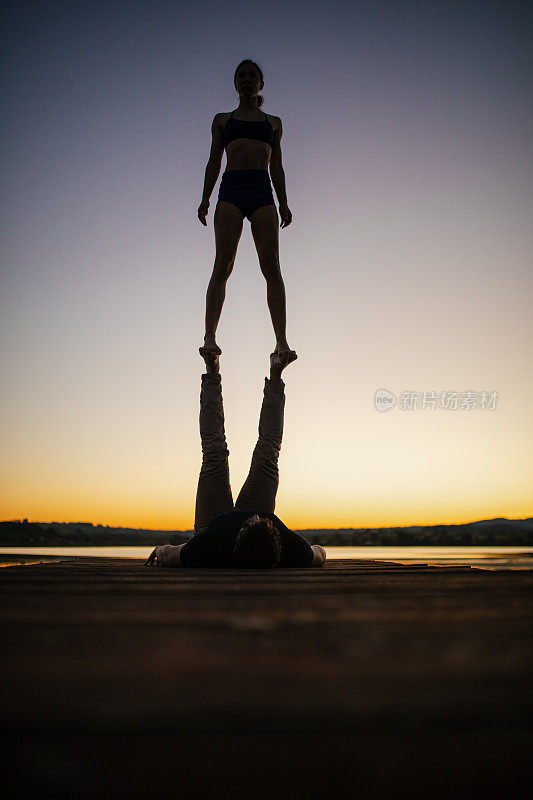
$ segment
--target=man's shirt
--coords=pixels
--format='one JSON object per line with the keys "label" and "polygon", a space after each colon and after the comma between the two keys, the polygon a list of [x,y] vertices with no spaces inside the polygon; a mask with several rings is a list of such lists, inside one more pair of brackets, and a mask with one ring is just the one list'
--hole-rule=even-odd
{"label": "man's shirt", "polygon": [[207,528],[198,532],[181,548],[180,559],[183,567],[203,567],[238,568],[234,555],[234,549],[237,536],[244,522],[256,513],[261,517],[270,519],[279,532],[282,545],[279,567],[309,567],[313,561],[314,555],[312,548],[302,536],[287,528],[281,520],[273,513],[235,509],[229,512],[214,517]]}

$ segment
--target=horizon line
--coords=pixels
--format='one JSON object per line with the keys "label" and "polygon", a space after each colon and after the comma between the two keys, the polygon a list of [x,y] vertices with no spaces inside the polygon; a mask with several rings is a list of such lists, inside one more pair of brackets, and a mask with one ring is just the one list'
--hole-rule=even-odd
{"label": "horizon line", "polygon": [[[415,523],[403,525],[394,524],[388,525],[381,525],[373,527],[366,527],[350,526],[340,527],[302,528],[292,527],[291,530],[330,530],[334,531],[357,530],[378,530],[388,528],[438,527],[439,526],[447,527],[463,525],[474,524],[481,522],[501,521],[517,522],[533,521],[533,516],[515,518],[511,517],[494,517],[470,520],[463,522],[439,523]],[[112,525],[87,521],[81,521],[77,520],[73,521],[57,520],[48,521],[36,520],[30,520],[27,518],[18,519],[0,520],[0,524],[9,522],[16,523],[39,524],[46,525],[61,524],[72,525],[76,524],[83,525],[91,525],[94,527],[121,528],[131,530],[176,533],[180,532],[183,533],[195,530],[192,528],[183,529],[173,528],[155,528],[133,527],[125,525]]]}

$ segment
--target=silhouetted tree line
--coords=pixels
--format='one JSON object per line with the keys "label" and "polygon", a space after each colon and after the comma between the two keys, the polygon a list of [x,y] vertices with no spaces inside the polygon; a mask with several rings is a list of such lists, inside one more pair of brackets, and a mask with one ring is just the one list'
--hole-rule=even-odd
{"label": "silhouetted tree line", "polygon": [[0,546],[6,547],[21,546],[119,546],[140,546],[161,544],[163,540],[171,544],[179,544],[188,540],[193,532],[189,531],[160,531],[117,528],[106,526],[94,526],[90,523],[58,523],[46,524],[15,520],[0,522]]}
{"label": "silhouetted tree line", "polygon": [[369,529],[341,529],[333,531],[307,530],[298,531],[312,544],[317,543],[333,546],[485,546],[526,546],[533,545],[533,518],[518,520],[503,519],[485,520],[459,525],[413,526]]}
{"label": "silhouetted tree line", "polygon": [[[429,546],[433,545],[452,546],[488,546],[492,545],[525,546],[533,545],[533,518],[512,520],[500,518],[456,525],[447,525],[349,529],[307,529],[298,531],[312,544],[335,546]],[[19,546],[137,546],[154,545],[164,543],[179,544],[189,540],[194,531],[161,531],[113,527],[76,522],[31,523],[26,520],[0,521],[0,546],[8,547]]]}

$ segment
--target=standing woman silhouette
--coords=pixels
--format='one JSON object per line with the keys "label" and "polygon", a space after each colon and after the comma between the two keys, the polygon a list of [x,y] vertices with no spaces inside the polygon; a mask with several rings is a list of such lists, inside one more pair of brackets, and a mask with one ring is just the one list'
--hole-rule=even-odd
{"label": "standing woman silhouette", "polygon": [[[232,271],[245,216],[249,219],[261,270],[267,282],[267,300],[276,339],[275,353],[279,355],[287,354],[289,364],[297,358],[296,352],[290,349],[286,336],[286,304],[285,289],[279,265],[278,216],[274,202],[270,180],[271,176],[278,199],[282,228],[291,224],[292,216],[287,203],[281,148],[282,124],[280,118],[259,111],[264,99],[259,93],[264,85],[262,70],[255,62],[247,59],[238,64],[234,77],[234,84],[240,100],[238,108],[231,112],[216,113],[213,120],[211,152],[207,163],[202,201],[198,209],[198,219],[205,225],[210,196],[219,175],[224,148],[227,155],[226,169],[222,177],[214,217],[216,252],[213,272],[207,289],[204,345],[198,349],[203,357],[211,353],[221,354],[215,336],[225,296],[226,283]],[[267,168],[270,163],[270,176]]]}

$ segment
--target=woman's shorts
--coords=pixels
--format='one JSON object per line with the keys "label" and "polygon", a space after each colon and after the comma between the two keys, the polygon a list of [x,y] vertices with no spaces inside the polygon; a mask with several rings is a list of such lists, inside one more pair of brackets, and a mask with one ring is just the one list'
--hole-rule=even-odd
{"label": "woman's shorts", "polygon": [[270,178],[268,170],[256,169],[230,170],[223,173],[218,196],[217,204],[222,201],[229,202],[238,207],[244,217],[250,219],[253,212],[264,205],[275,205]]}

